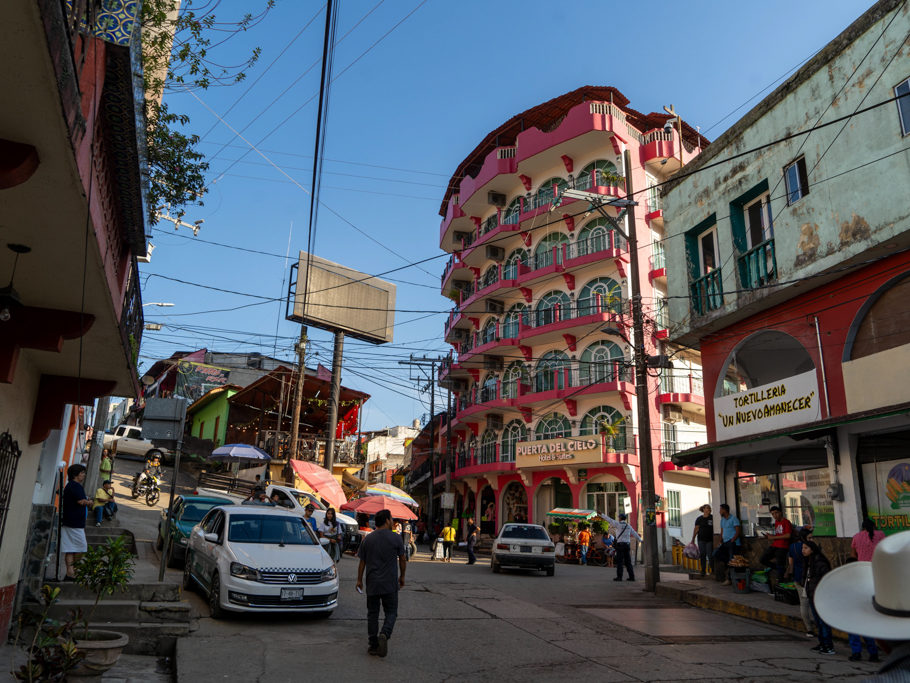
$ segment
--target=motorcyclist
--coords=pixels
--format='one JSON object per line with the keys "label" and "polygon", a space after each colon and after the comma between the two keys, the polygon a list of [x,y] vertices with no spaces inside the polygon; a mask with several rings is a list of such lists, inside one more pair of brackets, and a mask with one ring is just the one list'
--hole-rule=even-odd
{"label": "motorcyclist", "polygon": [[160,477],[161,473],[161,464],[160,455],[156,453],[153,453],[148,456],[143,470],[136,475],[133,487],[136,491],[144,481],[153,477]]}

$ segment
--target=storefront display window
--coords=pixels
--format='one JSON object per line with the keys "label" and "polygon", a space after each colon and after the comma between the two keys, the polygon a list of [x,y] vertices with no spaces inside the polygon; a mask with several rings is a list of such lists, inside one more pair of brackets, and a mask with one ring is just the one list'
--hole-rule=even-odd
{"label": "storefront display window", "polygon": [[858,443],[858,460],[860,464],[864,498],[865,514],[887,535],[910,530],[910,457],[908,447],[910,443],[910,429],[862,436]]}
{"label": "storefront display window", "polygon": [[836,536],[836,531],[832,504],[827,498],[827,489],[830,480],[828,468],[812,469],[763,475],[741,474],[737,480],[739,504],[739,515],[745,536],[757,536],[772,529],[773,523],[769,508],[776,505],[781,507],[785,517],[796,527],[812,525],[816,536]]}
{"label": "storefront display window", "polygon": [[587,496],[587,503],[586,508],[595,510],[612,518],[616,519],[619,513],[631,513],[631,500],[624,485],[620,482],[603,482],[601,483],[589,483],[586,488]]}

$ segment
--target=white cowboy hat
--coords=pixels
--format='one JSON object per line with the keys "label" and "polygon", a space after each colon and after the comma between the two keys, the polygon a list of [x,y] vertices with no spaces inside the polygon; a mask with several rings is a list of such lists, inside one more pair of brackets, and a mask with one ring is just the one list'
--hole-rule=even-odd
{"label": "white cowboy hat", "polygon": [[814,597],[815,607],[819,615],[828,625],[846,632],[886,640],[910,640],[910,591],[906,579],[910,562],[910,530],[890,536],[881,541],[876,548],[871,562],[854,562],[838,568],[825,575],[817,587]]}

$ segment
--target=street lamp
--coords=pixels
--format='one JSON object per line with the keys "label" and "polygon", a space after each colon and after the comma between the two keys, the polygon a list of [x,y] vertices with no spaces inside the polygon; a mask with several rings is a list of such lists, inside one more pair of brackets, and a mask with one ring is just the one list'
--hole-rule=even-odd
{"label": "street lamp", "polygon": [[[586,201],[627,240],[630,253],[631,307],[634,341],[634,363],[639,439],[639,454],[641,474],[641,497],[645,512],[643,529],[645,569],[645,589],[654,593],[660,578],[656,522],[654,512],[656,497],[652,456],[649,396],[647,381],[647,368],[651,360],[645,351],[641,300],[638,249],[634,210],[638,203],[628,198],[634,196],[630,170],[626,176],[626,198],[609,200],[606,196],[591,192],[572,189],[565,189],[557,199],[556,204],[563,197]],[[619,220],[628,211],[630,228],[628,234],[621,226]],[[611,217],[605,207],[621,208],[621,212],[618,218]],[[631,154],[627,149],[624,153],[625,169],[631,169]]]}
{"label": "street lamp", "polygon": [[181,227],[184,227],[192,230],[194,237],[197,236],[202,225],[205,221],[201,219],[195,221],[191,224],[184,221],[178,218],[175,218],[165,214],[157,213],[155,218],[168,221],[175,225],[175,232]]}
{"label": "street lamp", "polygon": [[143,304],[143,307],[149,306],[166,307],[172,307],[176,304],[169,302],[149,302]]}

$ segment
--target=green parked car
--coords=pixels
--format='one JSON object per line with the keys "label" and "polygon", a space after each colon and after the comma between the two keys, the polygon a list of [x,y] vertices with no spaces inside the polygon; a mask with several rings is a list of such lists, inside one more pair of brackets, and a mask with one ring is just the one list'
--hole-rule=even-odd
{"label": "green parked car", "polygon": [[[235,501],[228,498],[208,495],[180,495],[175,497],[170,526],[171,539],[168,546],[167,566],[173,568],[181,568],[185,560],[186,550],[189,535],[192,529],[205,515],[212,508],[218,506],[233,505]],[[167,517],[167,511],[162,511],[158,526],[156,546],[159,550],[163,550]]]}

